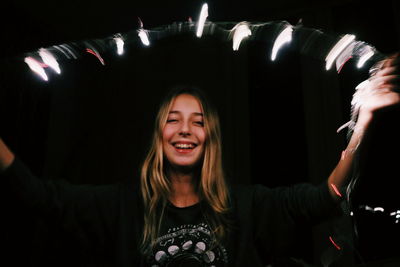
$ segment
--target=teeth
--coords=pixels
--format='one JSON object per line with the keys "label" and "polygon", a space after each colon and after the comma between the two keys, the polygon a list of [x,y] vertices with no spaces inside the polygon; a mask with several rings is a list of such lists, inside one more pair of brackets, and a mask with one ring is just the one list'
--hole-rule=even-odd
{"label": "teeth", "polygon": [[175,147],[179,148],[184,149],[194,148],[194,145],[192,144],[175,144]]}

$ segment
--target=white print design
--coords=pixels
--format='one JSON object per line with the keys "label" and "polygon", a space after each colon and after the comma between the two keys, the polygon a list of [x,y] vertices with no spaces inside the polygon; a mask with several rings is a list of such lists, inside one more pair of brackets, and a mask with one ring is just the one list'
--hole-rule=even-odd
{"label": "white print design", "polygon": [[149,255],[148,260],[149,266],[156,267],[179,266],[205,266],[209,267],[226,266],[228,261],[226,249],[222,246],[213,246],[213,241],[210,229],[207,224],[203,223],[198,224],[188,224],[168,229],[167,233],[156,240],[156,245],[154,246],[152,255]]}

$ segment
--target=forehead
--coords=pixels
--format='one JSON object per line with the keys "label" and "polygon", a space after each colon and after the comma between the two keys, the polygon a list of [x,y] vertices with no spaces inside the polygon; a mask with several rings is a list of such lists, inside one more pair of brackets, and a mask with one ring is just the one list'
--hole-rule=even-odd
{"label": "forehead", "polygon": [[182,94],[180,95],[179,95],[174,99],[171,107],[170,112],[179,112],[202,113],[202,110],[200,102],[195,96],[188,94]]}

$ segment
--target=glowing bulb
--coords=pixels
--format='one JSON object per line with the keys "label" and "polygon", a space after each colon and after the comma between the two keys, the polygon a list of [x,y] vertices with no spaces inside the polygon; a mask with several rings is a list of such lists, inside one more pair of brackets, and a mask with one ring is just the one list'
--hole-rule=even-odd
{"label": "glowing bulb", "polygon": [[148,46],[150,45],[150,41],[149,40],[147,31],[143,29],[139,29],[141,30],[138,30],[138,35],[141,40],[143,44],[143,45]]}
{"label": "glowing bulb", "polygon": [[252,34],[250,29],[246,22],[245,24],[242,22],[238,24],[232,29],[234,31],[233,36],[233,50],[236,51],[238,50],[241,43],[243,39],[251,35]]}
{"label": "glowing bulb", "polygon": [[196,35],[199,39],[202,36],[205,22],[207,17],[208,17],[208,6],[205,2],[205,4],[203,4],[200,14],[197,27]]}
{"label": "glowing bulb", "polygon": [[355,38],[355,37],[356,36],[347,34],[341,38],[330,51],[327,56],[325,60],[326,62],[326,70],[329,70],[331,67],[333,63],[339,55]]}
{"label": "glowing bulb", "polygon": [[271,59],[273,61],[275,60],[278,52],[281,47],[286,43],[287,43],[291,42],[292,38],[293,29],[292,26],[288,26],[282,31],[276,39],[272,50]]}
{"label": "glowing bulb", "polygon": [[124,42],[122,38],[123,37],[114,37],[114,40],[116,44],[117,48],[117,53],[118,55],[122,55],[124,52]]}
{"label": "glowing bulb", "polygon": [[24,60],[24,62],[28,65],[31,70],[40,76],[43,80],[48,81],[48,78],[40,62],[31,57],[26,57]]}
{"label": "glowing bulb", "polygon": [[376,207],[372,210],[375,212],[376,211],[384,212],[384,208],[380,207]]}
{"label": "glowing bulb", "polygon": [[47,64],[50,67],[58,74],[62,73],[61,72],[59,65],[56,59],[55,58],[47,49],[42,48],[40,49],[39,50],[39,54],[43,61],[43,63]]}
{"label": "glowing bulb", "polygon": [[359,59],[358,64],[357,62],[357,67],[360,68],[364,65],[364,63],[374,55],[374,51],[372,49],[368,49],[368,51],[362,55]]}

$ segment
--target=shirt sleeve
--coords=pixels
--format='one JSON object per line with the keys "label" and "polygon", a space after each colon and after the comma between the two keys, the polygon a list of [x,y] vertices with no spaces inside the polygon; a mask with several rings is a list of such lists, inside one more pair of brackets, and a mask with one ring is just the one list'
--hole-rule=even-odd
{"label": "shirt sleeve", "polygon": [[317,186],[305,183],[288,187],[270,188],[260,185],[255,186],[253,197],[253,207],[257,212],[257,217],[254,221],[255,227],[255,239],[261,243],[263,247],[269,247],[272,251],[279,250],[283,250],[290,246],[301,231],[308,227],[339,215],[340,213],[340,205],[334,201],[329,192],[327,184],[323,183]]}
{"label": "shirt sleeve", "polygon": [[4,171],[0,174],[1,182],[10,192],[22,208],[26,208],[36,216],[39,216],[44,219],[58,225],[80,243],[83,248],[91,249],[94,243],[98,248],[110,242],[110,237],[114,235],[114,226],[117,220],[119,187],[117,184],[113,185],[74,185],[62,180],[47,180],[41,179],[32,174],[28,167],[24,165],[22,161],[16,157],[12,164]]}

